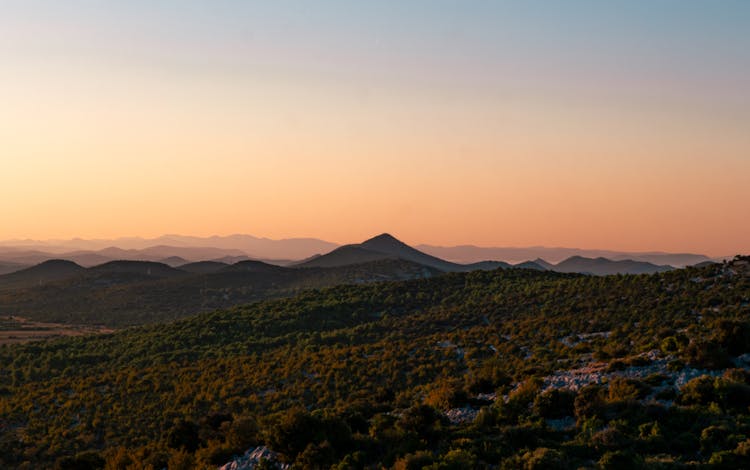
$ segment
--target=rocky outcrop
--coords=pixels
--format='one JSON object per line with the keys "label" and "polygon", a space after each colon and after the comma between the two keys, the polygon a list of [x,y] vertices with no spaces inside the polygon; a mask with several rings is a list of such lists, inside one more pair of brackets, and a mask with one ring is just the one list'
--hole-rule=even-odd
{"label": "rocky outcrop", "polygon": [[290,465],[279,462],[277,453],[276,453],[264,446],[259,446],[248,450],[244,455],[235,458],[231,461],[220,467],[218,470],[252,470],[256,468],[262,460],[271,463],[277,470],[286,470],[290,468]]}

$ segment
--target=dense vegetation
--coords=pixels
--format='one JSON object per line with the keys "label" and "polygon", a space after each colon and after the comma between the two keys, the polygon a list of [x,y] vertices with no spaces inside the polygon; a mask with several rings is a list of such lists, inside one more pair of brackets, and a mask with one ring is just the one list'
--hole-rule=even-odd
{"label": "dense vegetation", "polygon": [[[735,263],[679,270],[653,275],[595,277],[516,269],[445,275],[421,280],[342,286],[200,315],[168,324],[133,328],[113,334],[0,347],[0,467],[37,468],[210,468],[261,442],[300,468],[551,468],[679,468],[696,466],[738,468],[750,466],[750,376],[737,357],[750,351],[750,274],[740,258]],[[605,381],[575,390],[549,386],[549,375],[583,366],[596,361],[610,373]],[[655,364],[653,350],[667,363],[664,370],[636,380],[619,372]],[[444,411],[463,407],[479,409],[477,416],[463,423],[451,422]],[[690,369],[706,371],[684,384],[669,385],[668,374]]]}

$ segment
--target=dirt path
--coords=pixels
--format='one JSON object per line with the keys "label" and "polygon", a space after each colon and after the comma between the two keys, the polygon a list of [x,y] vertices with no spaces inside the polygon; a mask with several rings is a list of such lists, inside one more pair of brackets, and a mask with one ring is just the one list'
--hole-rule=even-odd
{"label": "dirt path", "polygon": [[24,318],[16,316],[0,316],[0,344],[10,344],[44,340],[67,336],[79,336],[93,334],[101,334],[110,333],[114,331],[113,329],[101,326],[83,325],[69,325],[57,323],[51,323],[37,322]]}

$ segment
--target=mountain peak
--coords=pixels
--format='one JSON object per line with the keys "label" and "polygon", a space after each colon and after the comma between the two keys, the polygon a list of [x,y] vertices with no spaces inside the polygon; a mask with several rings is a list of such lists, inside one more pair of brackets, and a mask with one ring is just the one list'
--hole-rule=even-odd
{"label": "mountain peak", "polygon": [[383,233],[367,240],[361,243],[361,245],[365,245],[369,243],[385,243],[383,242],[403,244],[402,242],[390,234],[388,233]]}

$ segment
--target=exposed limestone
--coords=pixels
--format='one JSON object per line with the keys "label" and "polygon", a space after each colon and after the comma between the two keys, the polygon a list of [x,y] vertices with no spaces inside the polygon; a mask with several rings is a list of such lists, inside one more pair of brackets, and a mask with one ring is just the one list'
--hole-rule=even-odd
{"label": "exposed limestone", "polygon": [[286,470],[290,468],[289,464],[279,462],[277,453],[276,453],[264,446],[259,446],[248,450],[244,455],[235,458],[231,461],[220,467],[218,470],[252,470],[256,468],[262,460],[268,461],[280,470]]}

